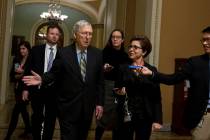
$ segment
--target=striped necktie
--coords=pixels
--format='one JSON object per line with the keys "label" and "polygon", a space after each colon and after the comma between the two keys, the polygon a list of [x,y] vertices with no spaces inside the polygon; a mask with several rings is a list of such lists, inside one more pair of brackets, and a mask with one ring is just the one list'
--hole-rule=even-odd
{"label": "striped necktie", "polygon": [[47,70],[48,72],[51,68],[53,63],[54,58],[54,54],[53,49],[52,47],[48,49],[50,49],[49,59],[48,60]]}
{"label": "striped necktie", "polygon": [[86,70],[86,66],[85,53],[86,52],[82,51],[81,51],[80,55],[81,53],[80,58],[80,64],[81,74],[84,82],[85,80]]}

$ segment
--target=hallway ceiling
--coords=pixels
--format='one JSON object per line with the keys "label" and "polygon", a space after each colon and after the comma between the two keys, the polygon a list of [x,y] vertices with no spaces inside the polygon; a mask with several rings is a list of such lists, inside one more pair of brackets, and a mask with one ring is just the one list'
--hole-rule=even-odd
{"label": "hallway ceiling", "polygon": [[[33,42],[33,38],[34,32],[38,26],[45,22],[44,20],[40,18],[40,14],[47,11],[48,10],[48,6],[50,2],[49,0],[15,0],[14,19],[14,24],[13,33],[14,35],[25,36],[26,41],[27,40],[31,40],[31,42]],[[67,40],[72,37],[71,36],[71,31],[73,26],[76,21],[83,19],[90,21],[93,24],[103,24],[104,22],[104,11],[106,7],[106,1],[108,0],[60,0],[61,10],[62,14],[68,15],[68,18],[64,21],[62,25],[65,30],[66,33],[69,33],[69,36],[67,36]]]}
{"label": "hallway ceiling", "polygon": [[[63,6],[75,9],[81,12],[82,12],[87,15],[96,23],[103,23],[104,12],[106,5],[106,0],[60,0],[60,4]],[[50,0],[15,0],[16,5],[30,4],[34,3],[45,4],[49,4]],[[59,3],[59,0],[55,0],[58,1]]]}

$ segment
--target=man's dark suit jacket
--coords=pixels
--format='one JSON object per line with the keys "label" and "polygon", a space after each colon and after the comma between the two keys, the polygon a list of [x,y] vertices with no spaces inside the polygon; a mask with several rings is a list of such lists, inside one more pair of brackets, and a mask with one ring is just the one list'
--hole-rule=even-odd
{"label": "man's dark suit jacket", "polygon": [[183,79],[188,79],[190,82],[190,87],[188,96],[187,101],[186,109],[184,117],[184,123],[188,128],[192,129],[196,127],[204,114],[207,107],[209,96],[209,76],[210,78],[209,71],[209,57],[207,54],[203,54],[205,55],[195,56],[188,59],[188,60],[181,70],[173,74],[163,74],[154,72],[154,76],[153,79],[166,84],[171,85],[179,82],[185,80]]}
{"label": "man's dark suit jacket", "polygon": [[[44,119],[45,126],[43,131],[42,138],[43,140],[48,139],[52,139],[53,134],[54,130],[57,110],[56,97],[56,89],[55,84],[51,84],[51,86],[47,87],[30,86],[30,87],[25,86],[24,89],[29,91],[31,99],[31,104],[33,112],[32,117],[32,126],[33,132],[32,130],[33,139],[40,139],[41,137],[41,125]],[[45,52],[46,44],[42,44],[44,45],[35,46],[32,48],[31,53],[29,57],[29,65],[26,69],[25,71],[25,75],[31,75],[31,70],[32,70],[40,75],[44,75],[45,56]],[[43,114],[43,111],[45,107],[45,111],[46,113],[44,118]],[[59,48],[57,46],[57,51],[56,56],[59,52]]]}
{"label": "man's dark suit jacket", "polygon": [[42,85],[45,86],[52,82],[56,81],[58,89],[58,107],[60,120],[64,120],[70,122],[77,122],[81,120],[81,116],[87,120],[92,120],[92,116],[96,105],[103,105],[104,87],[103,69],[102,58],[102,53],[99,49],[89,46],[87,50],[87,54],[86,77],[86,81],[84,82],[81,75],[80,68],[77,56],[75,44],[70,45],[61,49],[59,55],[55,60],[51,69],[50,72],[44,75],[42,81]]}
{"label": "man's dark suit jacket", "polygon": [[[25,75],[31,75],[31,70],[32,70],[40,75],[43,75],[44,74],[45,54],[45,50],[46,44],[41,45],[32,47],[31,53],[29,57],[29,65],[26,69],[25,71]],[[32,87],[25,87],[25,89],[29,88],[30,92],[30,94],[36,94],[40,92],[40,88],[37,87],[39,86],[34,86]],[[56,55],[58,55],[59,49],[60,48],[57,48],[57,52]]]}

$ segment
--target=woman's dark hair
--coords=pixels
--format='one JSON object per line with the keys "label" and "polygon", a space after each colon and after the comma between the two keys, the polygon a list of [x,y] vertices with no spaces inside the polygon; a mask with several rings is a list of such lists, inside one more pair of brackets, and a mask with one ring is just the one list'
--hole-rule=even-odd
{"label": "woman's dark hair", "polygon": [[130,40],[130,44],[132,41],[139,41],[141,45],[143,52],[145,52],[147,53],[143,56],[145,57],[150,53],[152,49],[152,45],[150,41],[147,36],[143,35],[137,35],[133,36]]}
{"label": "woman's dark hair", "polygon": [[[120,29],[113,29],[115,30],[111,30],[113,31],[111,32],[107,43],[105,47],[113,48],[112,40],[112,36],[113,32],[117,31],[121,33],[121,36],[124,41],[125,36],[123,31]],[[120,50],[124,50],[124,42],[122,42]]]}
{"label": "woman's dark hair", "polygon": [[18,45],[17,56],[15,56],[21,60],[23,57],[22,55],[21,57],[20,48],[22,45],[25,46],[28,51],[29,55],[30,54],[31,46],[29,42],[27,41],[23,41],[19,43],[21,44]]}

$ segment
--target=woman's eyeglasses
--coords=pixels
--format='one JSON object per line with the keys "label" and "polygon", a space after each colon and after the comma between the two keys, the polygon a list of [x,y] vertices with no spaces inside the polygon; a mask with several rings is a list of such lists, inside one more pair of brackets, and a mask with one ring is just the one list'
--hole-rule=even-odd
{"label": "woman's eyeglasses", "polygon": [[122,39],[122,36],[112,36],[111,39]]}
{"label": "woman's eyeglasses", "polygon": [[136,49],[142,49],[142,47],[141,46],[133,45],[129,45],[128,48],[129,49],[133,48]]}

